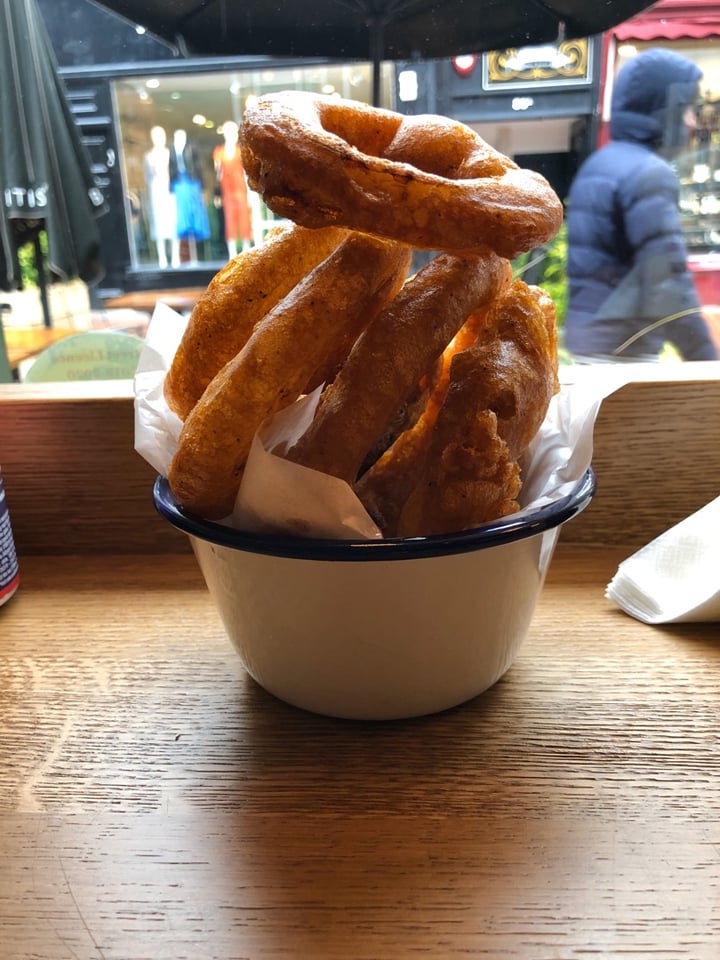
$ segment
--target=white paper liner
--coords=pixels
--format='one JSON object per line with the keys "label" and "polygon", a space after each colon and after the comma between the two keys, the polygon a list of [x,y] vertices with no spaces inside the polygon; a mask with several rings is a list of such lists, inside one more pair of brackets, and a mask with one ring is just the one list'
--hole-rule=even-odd
{"label": "white paper liner", "polygon": [[[248,532],[270,532],[326,538],[380,539],[381,533],[347,483],[282,459],[282,453],[303,433],[313,416],[320,390],[271,417],[258,430],[247,462],[233,513],[223,522]],[[588,367],[577,383],[564,386],[551,402],[545,421],[524,457],[522,467],[521,514],[568,495],[586,472],[592,460],[594,422],[602,400],[629,380],[628,368],[605,365],[596,371]],[[181,426],[179,418],[169,410],[163,396],[163,381],[188,321],[160,302],[151,319],[135,379],[135,449],[164,477],[175,450]]]}

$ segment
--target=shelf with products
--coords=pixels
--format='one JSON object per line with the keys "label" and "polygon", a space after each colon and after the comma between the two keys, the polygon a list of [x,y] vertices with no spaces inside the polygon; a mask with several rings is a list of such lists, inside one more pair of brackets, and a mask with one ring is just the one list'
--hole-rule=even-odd
{"label": "shelf with products", "polygon": [[694,277],[699,296],[703,306],[720,304],[720,145],[717,141],[718,133],[702,139],[699,147],[686,153],[674,162],[679,180],[679,206],[681,222],[688,253],[688,263]]}
{"label": "shelf with products", "polygon": [[720,150],[717,145],[712,144],[684,155],[676,164],[680,184],[679,195],[679,206],[682,225],[689,253],[707,253],[720,252]]}

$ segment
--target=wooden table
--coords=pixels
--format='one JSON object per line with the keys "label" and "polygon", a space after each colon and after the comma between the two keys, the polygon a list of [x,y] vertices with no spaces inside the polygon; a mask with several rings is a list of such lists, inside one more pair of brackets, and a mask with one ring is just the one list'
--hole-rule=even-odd
{"label": "wooden table", "polygon": [[70,328],[54,327],[24,327],[4,326],[4,334],[9,362],[11,369],[15,369],[21,362],[32,358],[54,343],[78,331]]}
{"label": "wooden table", "polygon": [[[720,628],[717,624],[648,628],[604,600],[604,588],[619,563],[641,540],[717,487],[720,427],[720,369],[706,364],[704,380],[630,387],[606,402],[596,427],[597,497],[587,511],[565,528],[527,641],[506,677],[482,697],[442,715],[404,722],[364,724],[313,717],[276,701],[247,678],[227,640],[184,539],[167,530],[148,502],[152,471],[131,451],[132,404],[125,393],[90,396],[88,385],[62,385],[65,391],[0,387],[0,437],[5,485],[20,555],[21,587],[0,613],[0,930],[3,960],[266,960],[386,960],[469,957],[563,960],[592,956],[620,960],[717,960],[720,941]],[[658,481],[637,504],[633,488],[646,476]],[[633,449],[630,479],[624,464]]]}
{"label": "wooden table", "polygon": [[156,289],[144,291],[133,291],[109,299],[104,302],[105,308],[128,308],[152,313],[158,302],[163,302],[176,311],[180,313],[190,312],[206,287],[195,287],[176,288],[166,289]]}

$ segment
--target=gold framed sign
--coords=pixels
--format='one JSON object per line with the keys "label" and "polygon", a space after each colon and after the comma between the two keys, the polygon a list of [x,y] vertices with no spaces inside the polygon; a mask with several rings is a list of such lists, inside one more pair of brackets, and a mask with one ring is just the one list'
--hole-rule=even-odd
{"label": "gold framed sign", "polygon": [[561,86],[587,84],[591,82],[592,70],[592,49],[587,38],[565,40],[557,44],[504,49],[483,54],[483,89],[508,89],[544,86]]}

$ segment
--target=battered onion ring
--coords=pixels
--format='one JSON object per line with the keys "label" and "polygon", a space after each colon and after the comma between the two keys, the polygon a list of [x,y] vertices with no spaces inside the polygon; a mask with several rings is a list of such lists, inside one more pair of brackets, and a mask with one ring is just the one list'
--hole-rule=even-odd
{"label": "battered onion ring", "polygon": [[492,305],[490,304],[471,315],[443,353],[434,371],[427,389],[421,398],[422,404],[414,410],[415,416],[397,435],[354,485],[355,492],[386,538],[396,536],[398,522],[403,506],[417,484],[425,463],[435,426],[449,388],[451,366],[454,356],[472,346],[487,325],[487,318]]}
{"label": "battered onion ring", "polygon": [[259,98],[246,107],[241,134],[243,163],[251,186],[275,212],[307,227],[342,226],[401,241],[421,249],[468,252],[488,247],[510,259],[550,240],[562,224],[562,204],[543,176],[523,169],[491,147],[465,124],[437,116],[407,116],[347,100],[299,91],[288,91]]}
{"label": "battered onion ring", "polygon": [[256,327],[242,350],[216,375],[186,419],[167,476],[175,498],[184,508],[210,519],[219,519],[231,513],[254,434],[265,418],[295,401],[326,356],[334,353],[348,326],[358,332],[396,292],[409,268],[410,251],[404,246],[351,232],[328,258],[311,271]]}
{"label": "battered onion ring", "polygon": [[518,510],[517,496],[520,490],[520,474],[517,460],[537,432],[558,387],[558,363],[555,318],[552,303],[544,292],[517,279],[509,291],[492,304],[488,317],[488,330],[482,332],[476,344],[456,354],[450,362],[450,381],[415,486],[401,510],[395,534],[401,537],[436,534],[466,529]]}
{"label": "battered onion ring", "polygon": [[250,336],[254,327],[299,281],[337,246],[346,234],[341,229],[311,230],[293,225],[277,228],[269,233],[262,245],[238,255],[216,274],[195,306],[164,383],[164,395],[169,407],[184,420],[217,372],[240,351]]}
{"label": "battered onion ring", "polygon": [[334,381],[324,392],[314,419],[307,431],[288,452],[287,458],[303,465],[353,483],[363,462],[400,407],[437,360],[471,313],[498,295],[510,283],[510,264],[487,250],[483,256],[458,257],[448,254],[440,254],[404,285],[398,294],[370,324],[357,341]]}
{"label": "battered onion ring", "polygon": [[442,433],[434,432],[422,477],[404,505],[399,518],[396,535],[400,537],[429,536],[460,531],[517,512],[519,508],[517,497],[521,488],[520,465],[510,456],[507,444],[498,435],[497,415],[491,410],[485,408],[463,422],[463,435],[445,442],[443,425],[437,424]]}

